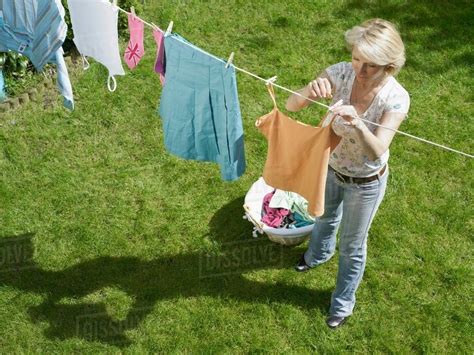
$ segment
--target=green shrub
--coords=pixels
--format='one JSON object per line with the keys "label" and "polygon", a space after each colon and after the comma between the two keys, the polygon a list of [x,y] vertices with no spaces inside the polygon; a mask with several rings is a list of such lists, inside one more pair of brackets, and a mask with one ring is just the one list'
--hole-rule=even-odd
{"label": "green shrub", "polygon": [[[134,6],[137,16],[139,16],[141,12],[142,8],[142,7],[141,3],[137,0],[118,0],[117,5],[123,9],[127,11],[130,11],[131,6]],[[128,34],[128,20],[124,13],[120,12],[118,22],[118,28],[119,36],[123,36],[127,34]]]}
{"label": "green shrub", "polygon": [[18,79],[24,77],[29,69],[31,72],[33,69],[27,57],[22,55],[22,54],[11,51],[7,51],[9,52],[4,52],[0,53],[0,69],[2,69],[7,76],[11,76]]}
{"label": "green shrub", "polygon": [[0,69],[3,69],[5,84],[5,88],[8,96],[14,96],[22,92],[33,84],[39,81],[40,76],[36,75],[36,70],[27,57],[18,53],[11,51],[0,53]]}

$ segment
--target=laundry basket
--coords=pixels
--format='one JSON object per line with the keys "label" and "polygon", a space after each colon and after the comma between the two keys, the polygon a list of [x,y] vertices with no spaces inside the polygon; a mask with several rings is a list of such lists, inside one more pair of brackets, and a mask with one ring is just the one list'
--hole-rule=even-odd
{"label": "laundry basket", "polygon": [[261,234],[265,233],[271,241],[284,245],[297,245],[307,240],[311,234],[314,224],[308,225],[303,227],[291,229],[283,228],[273,228],[268,226],[261,221],[261,216],[263,200],[264,196],[274,190],[274,188],[266,184],[262,176],[250,188],[245,197],[245,201],[243,206],[245,213],[243,218],[249,220],[254,226],[253,237],[258,237],[257,233]]}

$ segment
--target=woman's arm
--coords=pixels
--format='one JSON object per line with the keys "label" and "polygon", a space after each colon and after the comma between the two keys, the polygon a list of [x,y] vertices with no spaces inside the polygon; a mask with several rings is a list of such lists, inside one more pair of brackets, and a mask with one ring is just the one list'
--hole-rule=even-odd
{"label": "woman's arm", "polygon": [[[369,130],[362,120],[364,128],[356,128],[366,151],[368,156],[373,161],[387,151],[394,137],[396,132],[378,126],[374,134]],[[380,124],[386,127],[397,130],[407,114],[397,113],[385,113],[382,117]]]}
{"label": "woman's arm", "polygon": [[[331,82],[325,70],[314,80],[312,80],[309,84],[297,91],[300,94],[313,100],[317,100],[321,98],[331,98],[334,90],[334,86]],[[288,111],[295,112],[300,110],[308,106],[312,102],[299,96],[293,93],[288,99],[286,104],[286,108]]]}
{"label": "woman's arm", "polygon": [[[332,111],[337,114],[342,116],[347,121],[345,124],[354,128],[361,139],[364,150],[369,158],[369,159],[374,160],[378,158],[387,151],[393,139],[395,132],[391,130],[379,127],[375,130],[375,134],[370,131],[367,126],[371,124],[369,123],[365,124],[358,116],[354,107],[349,105],[345,105],[334,108]],[[383,113],[380,124],[386,127],[397,130],[401,124],[406,115],[405,113],[391,112]]]}

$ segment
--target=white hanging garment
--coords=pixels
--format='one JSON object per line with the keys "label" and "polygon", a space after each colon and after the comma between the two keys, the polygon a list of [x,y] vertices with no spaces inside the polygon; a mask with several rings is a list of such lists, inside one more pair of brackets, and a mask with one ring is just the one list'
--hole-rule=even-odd
{"label": "white hanging garment", "polygon": [[[69,8],[74,36],[74,42],[78,50],[82,56],[89,56],[106,66],[109,72],[108,83],[108,87],[110,91],[115,91],[116,87],[115,75],[126,75],[122,66],[119,50],[118,39],[118,8],[106,0],[68,0]],[[111,82],[113,82],[113,86],[111,88]]]}

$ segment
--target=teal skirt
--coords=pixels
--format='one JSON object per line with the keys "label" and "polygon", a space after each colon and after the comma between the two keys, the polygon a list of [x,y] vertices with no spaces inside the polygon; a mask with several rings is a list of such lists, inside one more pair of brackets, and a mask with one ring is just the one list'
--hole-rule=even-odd
{"label": "teal skirt", "polygon": [[166,73],[166,80],[161,97],[159,107],[159,112],[162,119],[165,145],[168,151],[180,157],[187,159],[215,162],[219,164],[222,178],[228,181],[235,180],[243,174],[245,169],[244,139],[242,123],[237,91],[235,70],[232,65],[225,69],[225,63],[209,56],[195,46],[185,44],[186,40],[175,34],[165,37]]}

